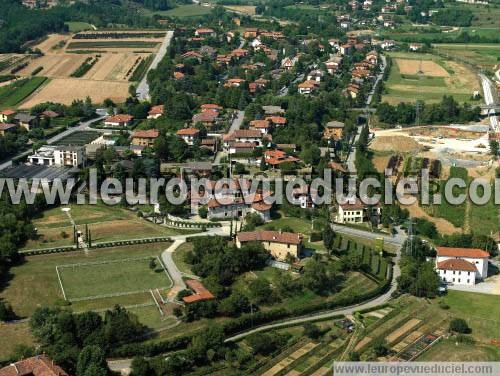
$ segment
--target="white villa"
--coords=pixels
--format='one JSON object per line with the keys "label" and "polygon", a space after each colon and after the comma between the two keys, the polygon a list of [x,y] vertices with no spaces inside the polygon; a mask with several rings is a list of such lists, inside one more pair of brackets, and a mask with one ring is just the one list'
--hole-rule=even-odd
{"label": "white villa", "polygon": [[488,263],[489,253],[483,250],[474,248],[461,248],[437,247],[436,268],[441,279],[445,283],[464,285],[475,285],[476,281],[486,279],[488,272]]}

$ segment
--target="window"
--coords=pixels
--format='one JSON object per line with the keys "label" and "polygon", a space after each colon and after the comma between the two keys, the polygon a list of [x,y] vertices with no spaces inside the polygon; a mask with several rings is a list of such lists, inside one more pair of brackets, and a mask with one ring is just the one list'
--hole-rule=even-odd
{"label": "window", "polygon": [[460,277],[459,279],[458,277],[458,283],[462,282],[461,281]]}
{"label": "window", "polygon": [[471,283],[470,282],[470,279],[467,279],[467,284]]}
{"label": "window", "polygon": [[453,282],[455,282],[455,278],[453,278]]}
{"label": "window", "polygon": [[460,270],[458,274],[461,275],[461,271]]}

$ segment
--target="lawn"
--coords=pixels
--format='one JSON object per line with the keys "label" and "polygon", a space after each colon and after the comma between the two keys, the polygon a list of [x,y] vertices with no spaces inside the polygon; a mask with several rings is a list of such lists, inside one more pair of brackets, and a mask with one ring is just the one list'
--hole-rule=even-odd
{"label": "lawn", "polygon": [[183,273],[189,274],[193,274],[192,270],[191,269],[191,265],[189,264],[185,261],[185,257],[188,252],[193,250],[193,243],[189,242],[188,242],[181,244],[175,251],[172,256],[173,260],[177,266],[179,270]]}
{"label": "lawn", "polygon": [[76,33],[87,30],[91,30],[93,29],[91,24],[85,22],[69,21],[71,22],[65,22],[65,23],[68,27],[70,32],[75,33]]}
{"label": "lawn", "polygon": [[26,98],[39,88],[43,83],[47,81],[47,77],[41,77],[38,76],[20,80],[19,80],[9,85],[0,88],[0,108],[10,107],[15,106],[22,102]]}
{"label": "lawn", "polygon": [[75,145],[82,146],[89,143],[99,137],[100,133],[96,131],[76,131],[64,137],[58,141],[58,145]]}
{"label": "lawn", "polygon": [[[80,205],[72,204],[67,206],[71,208],[70,214],[80,231],[85,234],[86,226],[90,229],[93,243],[98,242],[141,238],[166,236],[178,234],[175,230],[157,225],[137,216],[137,214],[118,205],[112,206],[99,202],[95,205]],[[34,224],[38,231],[39,237],[26,243],[24,249],[46,248],[73,244],[73,228],[67,214],[61,211],[62,207],[55,207],[44,212],[43,217],[34,220]]]}
{"label": "lawn", "polygon": [[32,346],[34,343],[34,339],[30,331],[28,322],[21,322],[17,323],[8,324],[0,323],[0,361],[4,360],[11,356],[13,350],[16,346],[21,345]]}
{"label": "lawn", "polygon": [[[0,294],[0,298],[6,299],[12,306],[18,316],[23,317],[31,315],[36,308],[42,306],[52,306],[56,300],[63,298],[56,271],[57,265],[114,260],[126,258],[155,257],[168,247],[169,243],[154,243],[156,244],[123,246],[96,250],[85,253],[81,251],[26,257],[23,263],[11,268],[8,275],[1,283],[6,286]],[[123,297],[102,299],[76,303],[71,307],[76,310],[95,309],[100,309],[112,307],[118,303],[125,305],[139,304],[150,301],[150,294],[139,294]],[[168,280],[159,285],[168,286]],[[157,273],[165,280],[167,276]]]}
{"label": "lawn", "polygon": [[[458,102],[465,102],[470,100],[474,90],[478,89],[478,82],[475,76],[469,69],[462,65],[452,61],[446,61],[436,56],[428,54],[421,54],[398,52],[389,53],[393,60],[389,76],[384,86],[386,91],[382,99],[392,104],[396,104],[403,101],[409,102],[413,102],[417,99],[423,100],[427,102],[438,102],[442,99],[443,95],[452,95]],[[405,62],[415,67],[415,70],[407,69],[413,73],[407,72],[403,73],[400,71],[401,67],[405,68]],[[430,74],[419,76],[417,73],[421,64],[424,68],[422,69]]]}
{"label": "lawn", "polygon": [[158,288],[165,289],[170,287],[173,284],[168,275],[163,268],[159,259],[155,259],[155,266],[152,270],[149,266],[151,257],[143,258],[130,258],[111,260],[104,262],[100,261],[84,263],[70,264],[64,264],[57,267],[67,299],[71,301],[76,300],[91,300],[95,297],[108,296],[116,294],[125,295],[141,292],[147,292],[148,290]]}

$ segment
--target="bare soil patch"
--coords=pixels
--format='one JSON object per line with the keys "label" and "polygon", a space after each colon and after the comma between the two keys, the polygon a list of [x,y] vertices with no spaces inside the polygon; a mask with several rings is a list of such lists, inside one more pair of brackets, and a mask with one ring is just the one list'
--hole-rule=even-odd
{"label": "bare soil patch", "polygon": [[402,326],[388,335],[385,339],[386,339],[387,343],[391,343],[398,339],[400,337],[408,332],[418,325],[421,321],[422,320],[417,319],[413,318],[415,319],[412,319],[407,322]]}
{"label": "bare soil patch", "polygon": [[383,151],[406,152],[417,152],[421,151],[425,148],[412,138],[404,136],[379,136],[374,139],[370,145],[370,148],[376,151]]}
{"label": "bare soil patch", "polygon": [[47,38],[37,45],[36,44],[36,48],[40,49],[43,53],[58,51],[57,50],[52,48],[57,45],[59,42],[63,41],[67,42],[72,36],[69,34],[50,34]]}
{"label": "bare soil patch", "polygon": [[423,218],[428,220],[432,222],[436,225],[437,230],[442,234],[452,234],[456,232],[460,232],[462,230],[458,227],[455,227],[452,223],[443,218],[433,217],[424,211],[418,204],[417,201],[415,204],[407,206],[406,205],[402,208],[408,209],[411,217]]}
{"label": "bare soil patch", "polygon": [[396,58],[396,62],[399,70],[401,74],[415,75],[421,70],[425,76],[440,77],[448,77],[449,75],[447,71],[441,66],[435,62],[430,60],[416,60]]}
{"label": "bare soil patch", "polygon": [[38,92],[33,95],[19,107],[24,108],[30,108],[37,104],[47,102],[55,102],[69,105],[76,99],[84,99],[89,95],[94,103],[101,103],[107,98],[119,103],[125,101],[128,95],[129,82],[100,81],[72,78],[56,78],[46,85]]}

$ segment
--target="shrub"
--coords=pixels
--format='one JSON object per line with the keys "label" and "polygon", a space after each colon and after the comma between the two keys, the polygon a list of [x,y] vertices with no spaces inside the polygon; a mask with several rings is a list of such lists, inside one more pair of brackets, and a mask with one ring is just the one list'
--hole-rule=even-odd
{"label": "shrub", "polygon": [[468,334],[471,333],[471,330],[464,319],[459,318],[455,318],[450,321],[449,330],[453,332],[464,334]]}

